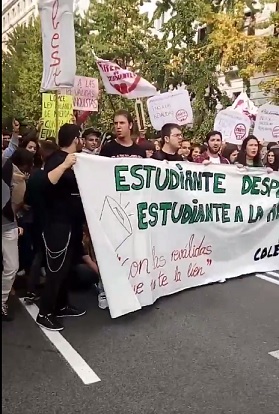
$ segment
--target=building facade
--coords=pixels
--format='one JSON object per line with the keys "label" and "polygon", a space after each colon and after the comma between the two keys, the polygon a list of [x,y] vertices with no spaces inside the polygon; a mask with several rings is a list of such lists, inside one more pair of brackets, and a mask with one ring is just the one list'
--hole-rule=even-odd
{"label": "building facade", "polygon": [[16,26],[24,24],[28,25],[32,18],[38,14],[37,0],[8,0],[3,4],[2,9],[2,50],[5,50],[6,44],[8,37],[9,33],[13,31]]}
{"label": "building facade", "polygon": [[[6,49],[6,45],[9,33],[13,31],[16,26],[21,25],[28,25],[32,20],[34,18],[38,16],[38,0],[5,0],[2,5],[2,50],[5,51]],[[77,10],[81,13],[88,8],[89,0],[74,0],[74,10]]]}

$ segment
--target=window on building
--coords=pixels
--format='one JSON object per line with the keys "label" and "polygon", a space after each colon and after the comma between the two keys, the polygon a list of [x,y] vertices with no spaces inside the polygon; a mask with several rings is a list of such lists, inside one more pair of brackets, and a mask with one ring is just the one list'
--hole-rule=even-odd
{"label": "window on building", "polygon": [[4,16],[2,20],[3,28],[5,28],[5,22],[6,24],[5,19],[5,18]]}
{"label": "window on building", "polygon": [[10,20],[10,16],[8,12],[7,17],[7,22],[8,24]]}
{"label": "window on building", "polygon": [[26,6],[26,2],[27,1],[23,0],[22,5],[23,12],[25,10]]}
{"label": "window on building", "polygon": [[19,17],[20,13],[20,3],[17,3],[17,14]]}
{"label": "window on building", "polygon": [[12,16],[14,19],[15,15],[15,8],[13,6],[12,11]]}

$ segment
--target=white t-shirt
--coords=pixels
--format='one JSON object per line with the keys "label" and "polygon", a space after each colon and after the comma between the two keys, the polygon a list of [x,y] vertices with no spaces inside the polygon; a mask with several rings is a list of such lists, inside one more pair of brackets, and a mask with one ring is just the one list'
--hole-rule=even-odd
{"label": "white t-shirt", "polygon": [[218,157],[210,157],[209,159],[212,164],[221,164],[219,155]]}

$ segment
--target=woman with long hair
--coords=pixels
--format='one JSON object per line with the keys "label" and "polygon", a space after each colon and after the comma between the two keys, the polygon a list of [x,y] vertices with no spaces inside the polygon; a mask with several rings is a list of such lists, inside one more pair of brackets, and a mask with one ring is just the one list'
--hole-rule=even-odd
{"label": "woman with long hair", "polygon": [[267,168],[271,168],[274,171],[279,171],[279,150],[269,150],[267,154],[267,159],[266,166]]}
{"label": "woman with long hair", "polygon": [[34,167],[37,168],[41,168],[42,164],[42,160],[40,154],[40,147],[38,141],[34,135],[30,133],[29,135],[24,138],[23,139],[20,145],[21,148],[24,148],[33,154],[34,163]]}
{"label": "woman with long hair", "polygon": [[238,146],[234,144],[229,143],[228,142],[224,148],[223,147],[222,153],[223,157],[227,159],[230,163],[230,164],[234,164],[235,163],[239,152],[238,150]]}
{"label": "woman with long hair", "polygon": [[253,135],[248,135],[243,141],[241,148],[236,159],[236,163],[242,166],[253,167],[263,167],[263,164],[261,158],[261,147],[258,139]]}

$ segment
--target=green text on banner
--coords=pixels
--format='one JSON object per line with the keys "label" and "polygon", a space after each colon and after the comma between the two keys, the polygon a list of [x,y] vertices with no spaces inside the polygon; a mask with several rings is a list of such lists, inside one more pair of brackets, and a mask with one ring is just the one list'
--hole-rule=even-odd
{"label": "green text on banner", "polygon": [[148,159],[137,162],[132,159],[111,159],[83,154],[78,154],[76,164],[74,168],[98,262],[112,317],[117,317],[153,303],[160,297],[172,294],[181,290],[239,276],[245,274],[275,270],[279,268],[279,173],[267,174],[264,169],[241,170],[232,165],[217,166],[205,166],[192,163],[161,162]]}

